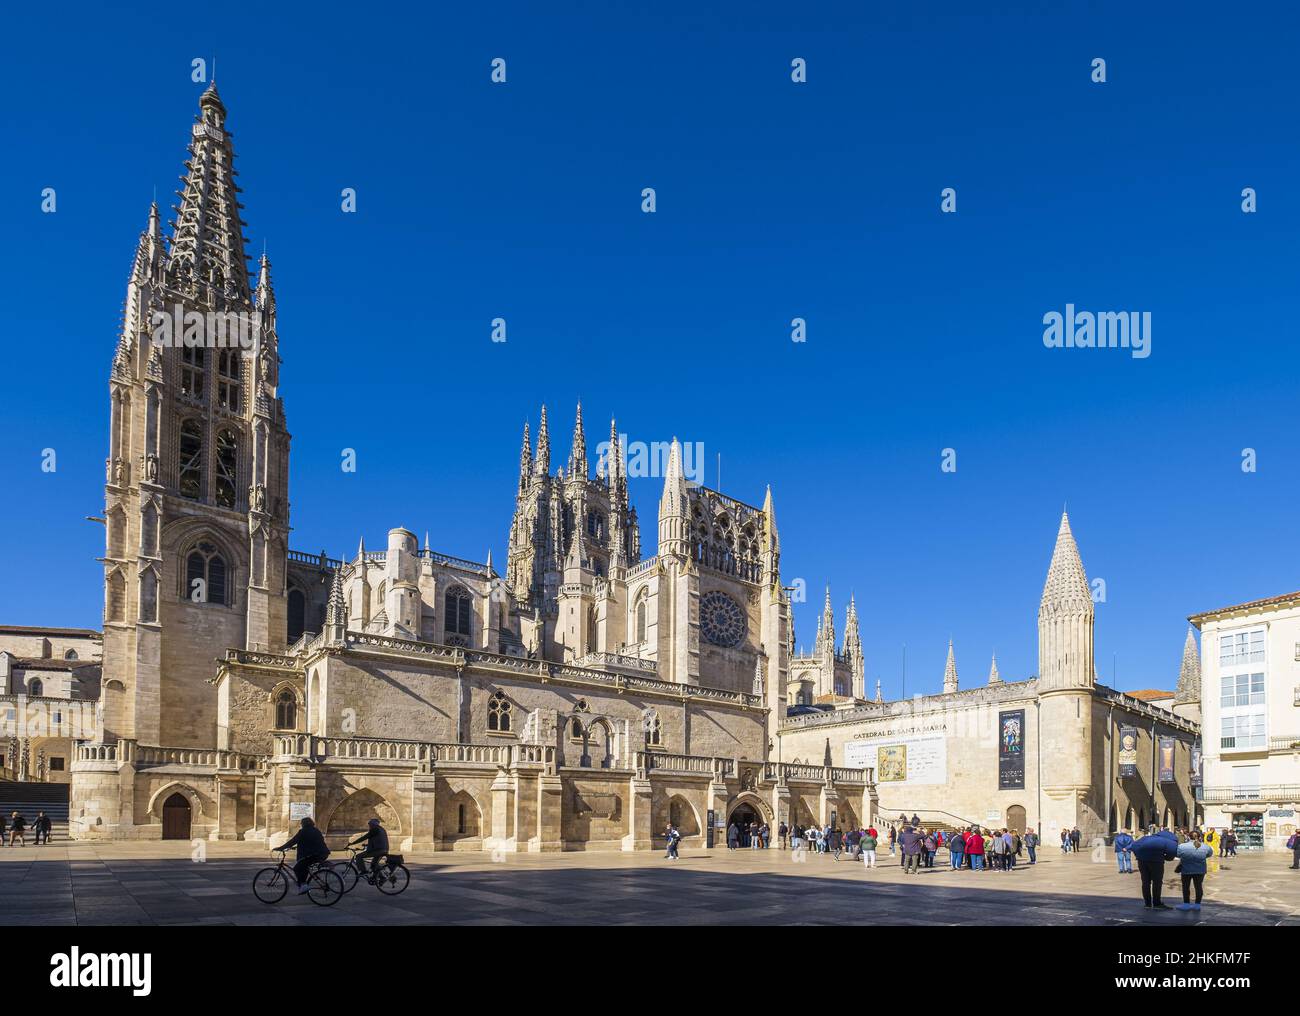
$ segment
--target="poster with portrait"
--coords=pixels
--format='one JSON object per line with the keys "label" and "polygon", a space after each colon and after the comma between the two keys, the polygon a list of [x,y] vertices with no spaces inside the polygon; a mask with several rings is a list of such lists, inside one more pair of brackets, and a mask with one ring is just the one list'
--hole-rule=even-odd
{"label": "poster with portrait", "polygon": [[1160,737],[1159,742],[1159,764],[1158,768],[1159,782],[1164,783],[1176,783],[1175,772],[1175,763],[1176,741],[1173,737]]}
{"label": "poster with portrait", "polygon": [[1138,776],[1138,732],[1135,727],[1121,726],[1119,732],[1120,739],[1118,757],[1119,774],[1120,778],[1132,778]]}
{"label": "poster with portrait", "polygon": [[1202,786],[1202,749],[1200,743],[1197,742],[1192,745],[1191,754],[1191,785],[1193,788]]}
{"label": "poster with portrait", "polygon": [[1024,789],[1025,785],[1024,747],[1025,709],[1003,711],[999,713],[998,785],[1000,790]]}

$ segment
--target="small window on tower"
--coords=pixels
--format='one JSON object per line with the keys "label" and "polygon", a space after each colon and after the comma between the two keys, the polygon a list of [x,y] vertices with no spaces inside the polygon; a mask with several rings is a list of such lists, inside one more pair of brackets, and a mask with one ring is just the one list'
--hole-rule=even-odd
{"label": "small window on tower", "polygon": [[241,410],[241,374],[242,356],[240,351],[235,349],[225,349],[219,353],[218,388],[218,405],[222,408],[238,414]]}
{"label": "small window on tower", "polygon": [[181,392],[184,397],[202,402],[205,392],[205,349],[199,345],[194,347],[183,347],[181,351]]}

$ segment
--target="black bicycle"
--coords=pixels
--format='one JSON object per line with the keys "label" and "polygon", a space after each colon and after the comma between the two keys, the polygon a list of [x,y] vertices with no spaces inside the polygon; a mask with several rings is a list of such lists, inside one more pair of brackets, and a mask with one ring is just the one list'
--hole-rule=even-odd
{"label": "black bicycle", "polygon": [[349,845],[347,849],[350,855],[348,859],[332,862],[332,869],[341,879],[345,892],[349,892],[362,880],[368,882],[387,895],[398,895],[408,887],[410,878],[408,869],[404,865],[402,855],[390,853],[384,856],[384,861],[377,868],[375,875],[371,875],[364,861],[358,859],[362,851]]}
{"label": "black bicycle", "polygon": [[[276,866],[264,868],[257,873],[253,881],[253,893],[263,903],[274,904],[282,900],[295,880],[292,868],[285,860],[285,851],[281,849],[279,861]],[[306,894],[313,903],[322,906],[330,906],[338,902],[345,893],[343,881],[328,862],[316,862],[309,869],[306,882],[307,890]]]}

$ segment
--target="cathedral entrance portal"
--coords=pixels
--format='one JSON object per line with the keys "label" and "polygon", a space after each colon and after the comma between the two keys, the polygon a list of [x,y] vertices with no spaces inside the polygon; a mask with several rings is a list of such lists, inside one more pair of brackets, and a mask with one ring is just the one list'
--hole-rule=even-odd
{"label": "cathedral entrance portal", "polygon": [[728,825],[735,823],[741,835],[737,845],[746,848],[751,845],[751,824],[754,824],[755,828],[761,828],[764,819],[752,805],[746,803],[742,803],[732,810]]}

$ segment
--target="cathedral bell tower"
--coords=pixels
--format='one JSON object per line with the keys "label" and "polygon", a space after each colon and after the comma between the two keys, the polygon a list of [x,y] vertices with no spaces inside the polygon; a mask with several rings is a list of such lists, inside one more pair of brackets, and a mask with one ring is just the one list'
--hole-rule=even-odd
{"label": "cathedral bell tower", "polygon": [[279,366],[276,310],[269,260],[263,255],[254,283],[248,270],[230,137],[223,103],[214,84],[203,93],[192,132],[169,243],[164,241],[157,205],[151,207],[128,282],[123,324],[110,374],[110,428],[105,495],[106,528],[103,674],[104,738],[129,737],[151,745],[211,747],[218,743],[214,661],[230,646],[274,650],[285,647],[289,437],[278,392]]}

